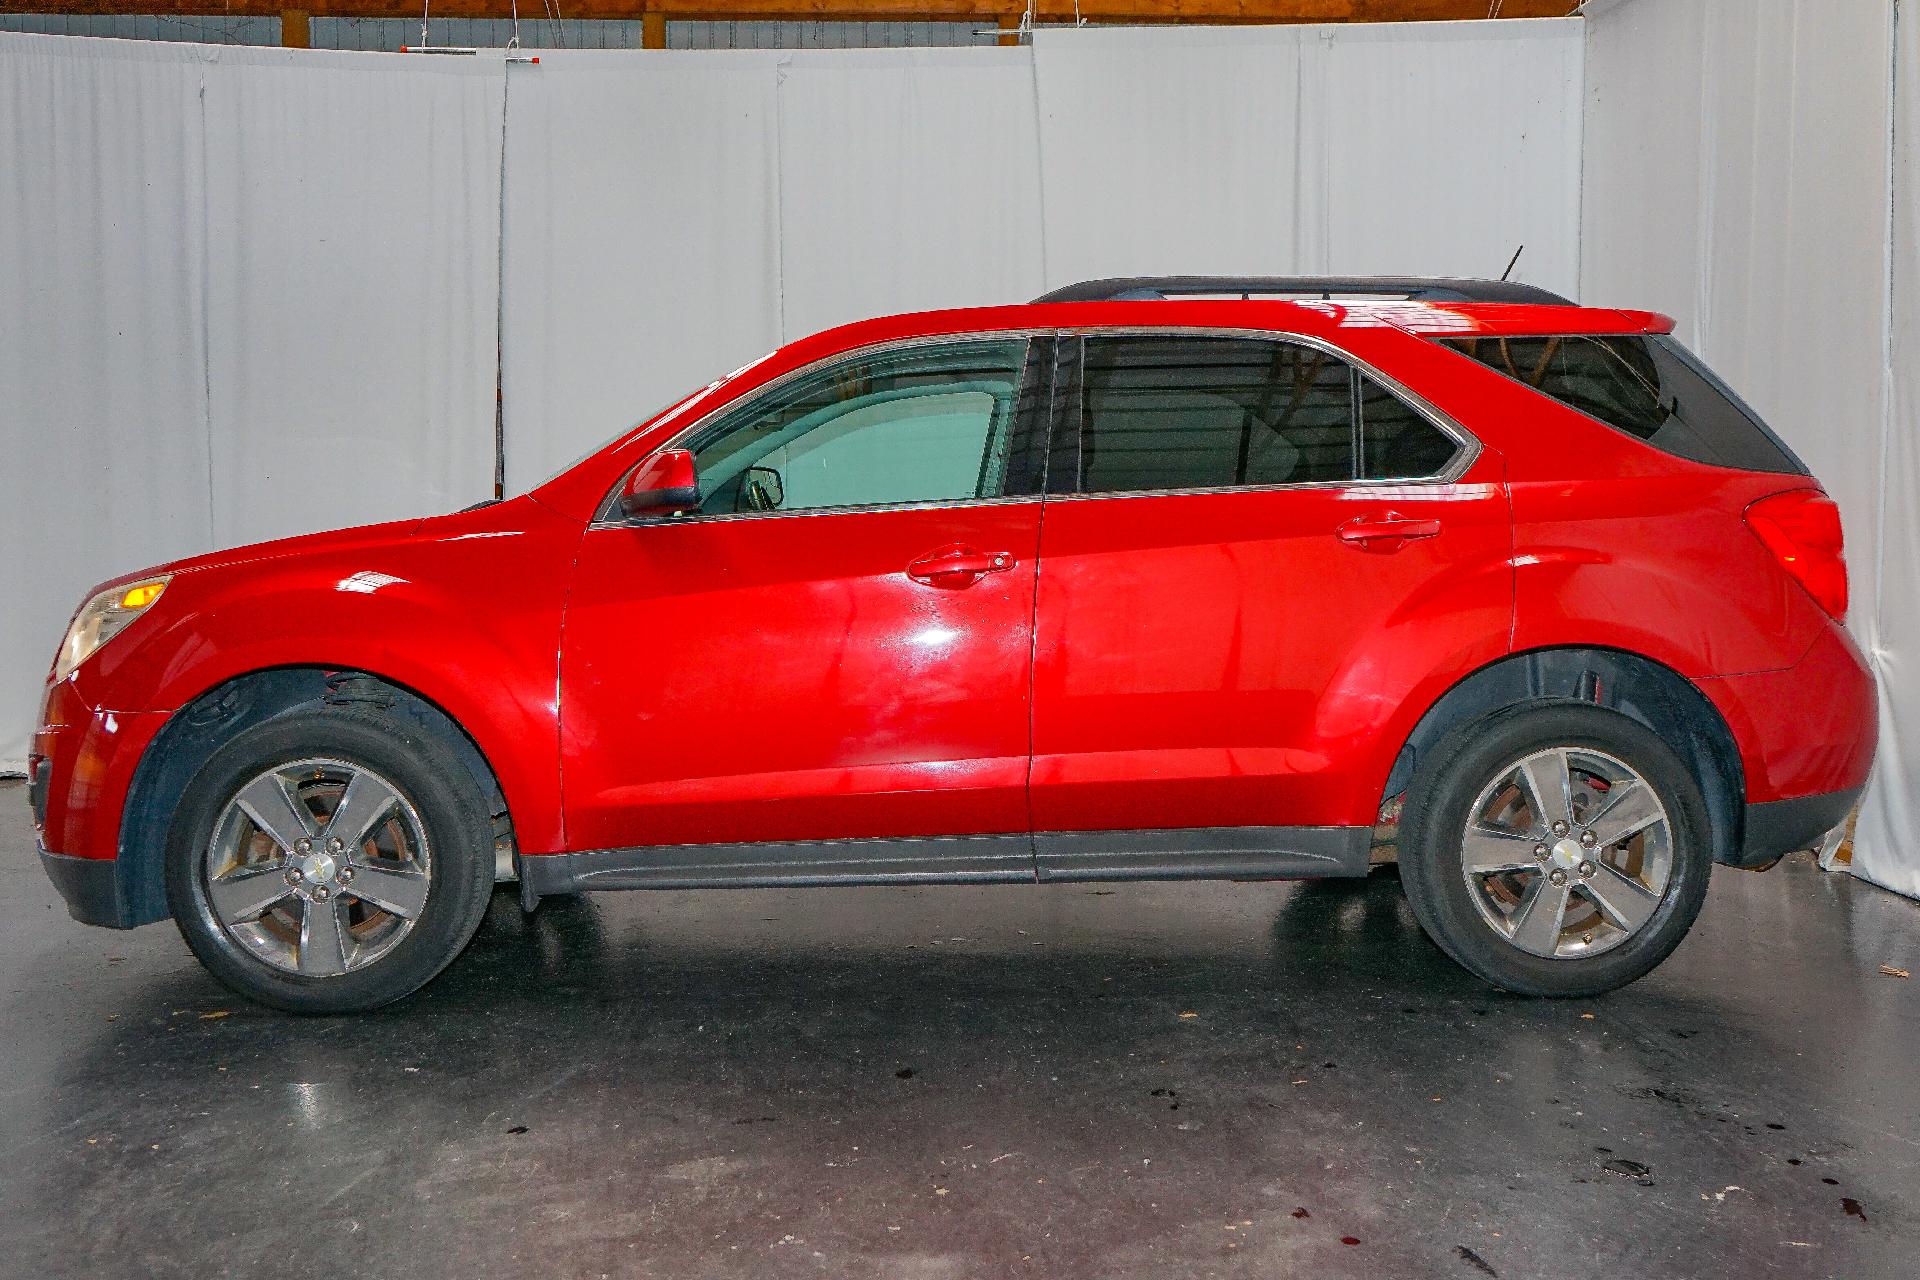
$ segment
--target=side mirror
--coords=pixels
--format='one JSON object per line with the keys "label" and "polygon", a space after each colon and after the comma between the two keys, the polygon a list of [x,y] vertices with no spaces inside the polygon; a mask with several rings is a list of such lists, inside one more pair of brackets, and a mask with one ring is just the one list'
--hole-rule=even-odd
{"label": "side mirror", "polygon": [[736,500],[736,510],[754,512],[779,510],[784,504],[784,484],[779,472],[770,468],[752,466],[744,473],[742,486]]}
{"label": "side mirror", "polygon": [[692,452],[682,449],[668,449],[653,454],[630,474],[621,492],[619,507],[623,516],[629,519],[688,511],[697,507],[701,498]]}

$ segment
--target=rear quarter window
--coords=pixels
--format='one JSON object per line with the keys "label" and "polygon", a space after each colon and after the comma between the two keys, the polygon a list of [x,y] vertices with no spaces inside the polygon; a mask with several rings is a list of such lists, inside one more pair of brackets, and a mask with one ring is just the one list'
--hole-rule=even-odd
{"label": "rear quarter window", "polygon": [[1576,335],[1460,337],[1440,342],[1557,401],[1673,455],[1706,464],[1754,471],[1806,475],[1806,467],[1725,385],[1677,341],[1666,335]]}

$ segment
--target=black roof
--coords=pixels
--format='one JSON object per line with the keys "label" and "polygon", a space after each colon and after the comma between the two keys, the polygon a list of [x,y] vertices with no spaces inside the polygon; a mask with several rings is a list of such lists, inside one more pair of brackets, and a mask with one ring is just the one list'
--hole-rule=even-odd
{"label": "black roof", "polygon": [[1536,286],[1518,282],[1460,278],[1299,276],[1293,277],[1169,276],[1165,277],[1124,277],[1086,281],[1062,287],[1032,299],[1036,302],[1163,300],[1184,295],[1304,296],[1401,298],[1419,301],[1501,303],[1573,306],[1569,299]]}

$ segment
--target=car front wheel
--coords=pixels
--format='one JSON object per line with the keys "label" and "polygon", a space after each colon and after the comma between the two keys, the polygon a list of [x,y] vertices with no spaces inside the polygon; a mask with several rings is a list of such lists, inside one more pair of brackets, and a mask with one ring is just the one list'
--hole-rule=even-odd
{"label": "car front wheel", "polygon": [[1680,759],[1649,729],[1617,713],[1588,705],[1556,704],[1505,712],[1451,734],[1416,770],[1403,817],[1402,879],[1416,917],[1429,936],[1462,966],[1496,986],[1526,995],[1587,996],[1615,989],[1648,973],[1679,944],[1700,910],[1711,868],[1707,822],[1698,787]]}
{"label": "car front wheel", "polygon": [[487,905],[493,883],[493,843],[479,790],[450,748],[419,727],[366,709],[327,707],[288,713],[246,731],[214,753],[189,783],[169,835],[167,884],[170,908],[190,948],[220,981],[253,1000],[294,1013],[367,1011],[410,993],[439,973],[469,941]]}

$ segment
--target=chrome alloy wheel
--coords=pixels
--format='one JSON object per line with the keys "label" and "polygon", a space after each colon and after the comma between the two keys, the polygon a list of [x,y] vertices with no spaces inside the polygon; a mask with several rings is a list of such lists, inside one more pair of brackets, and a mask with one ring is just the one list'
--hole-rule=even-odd
{"label": "chrome alloy wheel", "polygon": [[1535,752],[1506,766],[1484,787],[1470,808],[1461,846],[1463,874],[1475,906],[1488,926],[1519,949],[1544,958],[1569,959],[1597,955],[1623,943],[1647,924],[1664,897],[1673,869],[1673,826],[1656,792],[1638,772],[1611,755],[1587,747],[1562,747]]}
{"label": "chrome alloy wheel", "polygon": [[366,767],[334,759],[310,758],[278,766],[254,777],[228,799],[205,852],[203,873],[208,902],[222,929],[253,956],[278,969],[308,977],[333,977],[379,961],[406,937],[421,916],[431,884],[431,858],[423,823],[413,806],[390,781]]}

